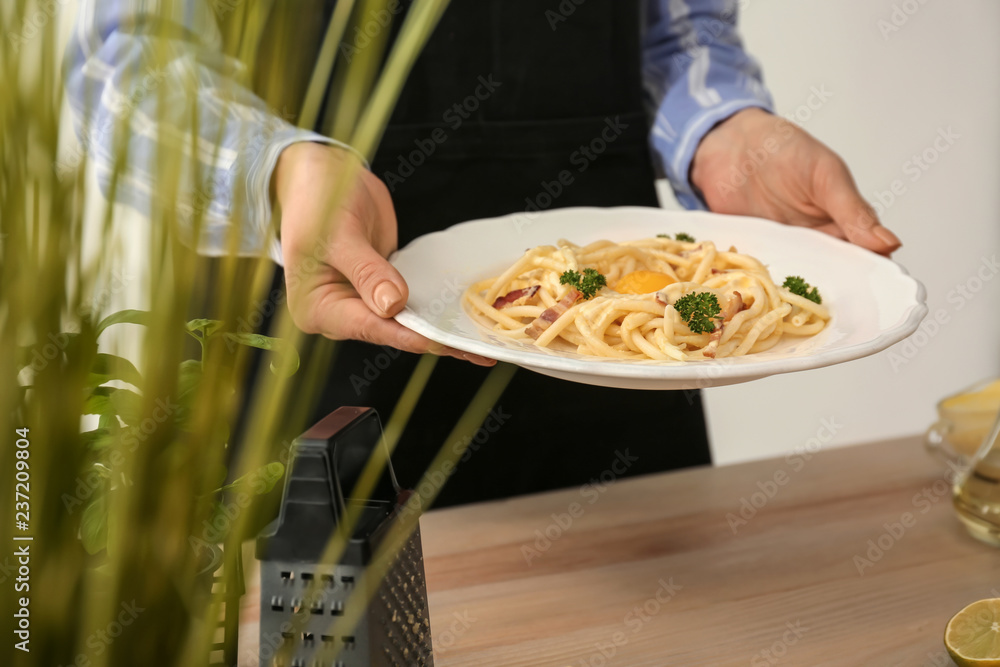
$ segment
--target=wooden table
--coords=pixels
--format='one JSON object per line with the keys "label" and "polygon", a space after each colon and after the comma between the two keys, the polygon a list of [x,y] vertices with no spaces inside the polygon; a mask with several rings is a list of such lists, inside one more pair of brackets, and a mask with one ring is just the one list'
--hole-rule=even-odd
{"label": "wooden table", "polygon": [[614,665],[629,667],[676,665],[916,666],[952,665],[941,642],[946,621],[963,606],[981,598],[1000,596],[1000,552],[972,539],[955,519],[950,500],[950,473],[912,438],[718,468],[704,468],[614,482],[611,456],[604,478],[609,484],[431,512],[421,520],[437,667],[566,667]]}

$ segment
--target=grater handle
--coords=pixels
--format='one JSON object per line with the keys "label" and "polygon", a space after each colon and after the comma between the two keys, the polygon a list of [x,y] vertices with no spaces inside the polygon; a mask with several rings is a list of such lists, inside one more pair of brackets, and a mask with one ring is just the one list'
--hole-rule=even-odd
{"label": "grater handle", "polygon": [[366,464],[374,453],[384,456],[385,474],[369,498],[356,501],[384,508],[375,513],[390,512],[395,508],[402,493],[391,465],[377,412],[373,408],[341,407],[303,433],[292,445],[279,517],[261,533],[257,541],[258,557],[306,559],[318,556],[340,522],[351,499],[347,495],[353,490]]}

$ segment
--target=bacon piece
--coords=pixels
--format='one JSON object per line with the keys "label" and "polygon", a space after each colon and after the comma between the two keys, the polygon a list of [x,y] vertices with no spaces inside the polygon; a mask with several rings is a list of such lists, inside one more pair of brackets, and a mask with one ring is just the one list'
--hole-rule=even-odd
{"label": "bacon piece", "polygon": [[703,245],[700,243],[693,248],[688,250],[683,250],[680,254],[680,256],[687,258],[703,250]]}
{"label": "bacon piece", "polygon": [[734,291],[722,312],[723,322],[728,322],[734,316],[743,309],[743,302],[741,293],[738,291]]}
{"label": "bacon piece", "polygon": [[730,321],[734,315],[742,310],[744,306],[741,293],[735,290],[727,302],[721,313],[722,317],[721,321],[717,320],[708,345],[702,350],[705,357],[714,358],[724,329],[725,323]]}
{"label": "bacon piece", "polygon": [[535,295],[540,288],[540,285],[535,285],[528,287],[514,290],[502,296],[497,297],[491,307],[498,309],[512,305],[521,300],[526,301]]}
{"label": "bacon piece", "polygon": [[703,349],[703,356],[710,358],[715,358],[717,348],[721,339],[722,331],[722,325],[718,325],[711,335],[709,344]]}
{"label": "bacon piece", "polygon": [[582,294],[575,288],[570,288],[566,295],[558,302],[551,307],[547,309],[528,325],[524,332],[532,338],[537,340],[540,335],[554,322],[571,307]]}

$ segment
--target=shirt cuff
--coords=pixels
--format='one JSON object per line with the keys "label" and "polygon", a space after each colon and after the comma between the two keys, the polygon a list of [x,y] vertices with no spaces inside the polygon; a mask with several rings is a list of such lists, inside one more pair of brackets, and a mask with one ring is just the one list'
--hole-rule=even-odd
{"label": "shirt cuff", "polygon": [[270,191],[272,177],[279,157],[284,149],[295,143],[302,142],[315,142],[343,148],[357,155],[364,165],[369,168],[367,160],[349,145],[314,132],[297,128],[284,122],[282,127],[276,130],[252,159],[246,177],[246,195],[245,210],[249,215],[249,223],[255,235],[261,239],[260,249],[279,265],[283,265],[282,247],[272,220],[273,213]]}
{"label": "shirt cuff", "polygon": [[[694,155],[704,136],[717,125],[737,112],[747,108],[760,108],[774,114],[772,107],[763,100],[754,98],[743,98],[730,100],[717,106],[707,108],[689,119],[675,145],[664,151],[665,146],[656,146],[663,155],[670,155],[670,160],[664,165],[666,174],[678,201],[685,208],[691,210],[708,210],[707,205],[690,180],[690,170]],[[654,134],[654,145],[659,143]]]}

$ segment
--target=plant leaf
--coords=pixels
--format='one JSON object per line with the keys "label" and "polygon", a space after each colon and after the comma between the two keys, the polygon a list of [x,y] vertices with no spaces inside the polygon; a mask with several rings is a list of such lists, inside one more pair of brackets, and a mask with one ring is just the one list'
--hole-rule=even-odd
{"label": "plant leaf", "polygon": [[89,554],[94,555],[107,547],[107,525],[108,521],[106,495],[102,490],[98,490],[82,513],[80,527],[80,538],[85,549]]}
{"label": "plant leaf", "polygon": [[202,377],[202,363],[197,360],[185,360],[179,365],[178,395],[181,402],[184,402],[192,398],[197,390]]}
{"label": "plant leaf", "polygon": [[83,414],[94,414],[101,415],[102,419],[105,417],[112,417],[115,413],[115,409],[110,399],[109,395],[102,393],[93,393],[85,399],[83,409]]}
{"label": "plant leaf", "polygon": [[98,428],[102,430],[106,430],[110,433],[118,434],[116,433],[121,430],[121,426],[116,417],[116,416],[108,414],[102,414],[99,420]]}
{"label": "plant leaf", "polygon": [[300,362],[299,354],[293,346],[280,339],[253,333],[237,333],[227,332],[223,334],[226,340],[239,344],[269,351],[275,354],[278,358],[270,364],[271,372],[286,377],[292,375],[298,370]]}
{"label": "plant leaf", "polygon": [[203,318],[199,318],[188,321],[186,327],[189,332],[201,331],[203,336],[206,338],[210,336],[220,329],[223,325],[223,321]]}
{"label": "plant leaf", "polygon": [[142,379],[141,375],[134,365],[127,359],[110,354],[98,353],[95,358],[88,381],[89,386],[98,386],[110,380],[120,380],[137,387],[141,385]]}
{"label": "plant leaf", "polygon": [[239,478],[230,484],[220,488],[214,493],[221,493],[231,491],[249,492],[258,495],[262,495],[270,492],[278,481],[284,477],[285,466],[279,462],[271,462]]}
{"label": "plant leaf", "polygon": [[239,344],[266,350],[274,350],[282,346],[283,340],[255,333],[240,333],[226,332],[224,335],[226,339]]}
{"label": "plant leaf", "polygon": [[151,313],[146,311],[131,309],[126,309],[111,314],[104,318],[97,326],[95,336],[99,336],[105,329],[114,324],[125,323],[137,324],[146,326],[150,323]]}
{"label": "plant leaf", "polygon": [[143,400],[141,396],[131,390],[115,388],[111,391],[109,397],[115,413],[127,424],[131,426],[138,425],[141,421],[143,417]]}
{"label": "plant leaf", "polygon": [[81,443],[85,448],[93,450],[98,450],[102,449],[113,441],[113,436],[110,435],[108,430],[103,428],[99,428],[93,430],[84,432],[80,434]]}

